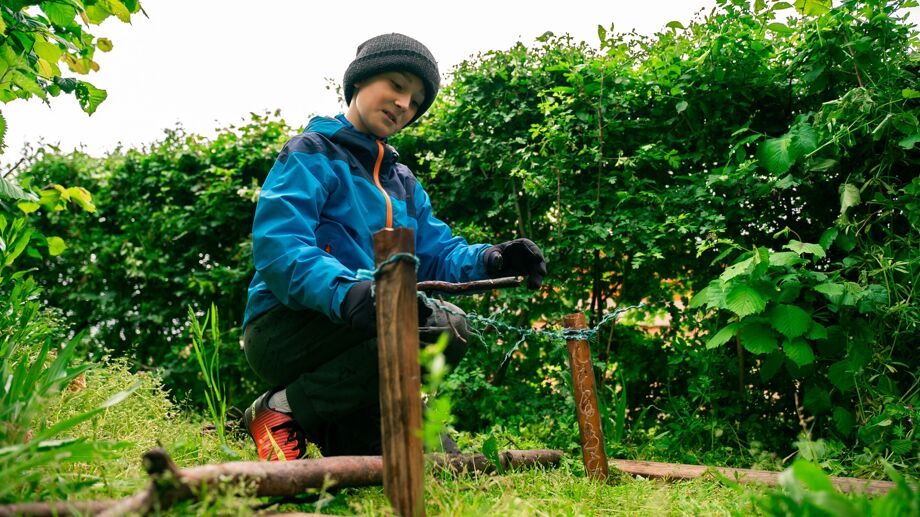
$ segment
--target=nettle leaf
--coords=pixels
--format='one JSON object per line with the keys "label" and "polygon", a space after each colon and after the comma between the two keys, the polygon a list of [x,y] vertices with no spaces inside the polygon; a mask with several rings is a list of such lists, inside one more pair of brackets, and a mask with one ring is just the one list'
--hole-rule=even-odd
{"label": "nettle leaf", "polygon": [[779,304],[781,305],[774,305],[768,312],[767,316],[773,328],[788,338],[795,338],[804,334],[813,323],[810,313],[795,305]]}
{"label": "nettle leaf", "polygon": [[736,323],[732,323],[722,328],[711,338],[707,341],[706,346],[707,349],[711,349],[719,347],[731,339],[735,335],[738,324]]}
{"label": "nettle leaf", "polygon": [[770,353],[778,348],[778,342],[775,334],[768,325],[764,323],[757,322],[745,324],[738,333],[738,337],[745,349],[754,354],[765,354]]}
{"label": "nettle leaf", "polygon": [[788,244],[784,246],[784,249],[790,249],[800,255],[807,253],[812,254],[819,258],[824,258],[826,255],[825,249],[820,246],[821,245],[810,243],[805,243],[795,240],[791,240]]}
{"label": "nettle leaf", "polygon": [[813,363],[815,359],[814,353],[808,342],[801,338],[797,338],[790,341],[786,341],[783,346],[783,351],[797,366],[801,367]]}
{"label": "nettle leaf", "polygon": [[762,296],[756,290],[749,286],[744,284],[740,284],[732,287],[726,296],[726,308],[733,312],[741,318],[762,312],[766,306],[766,302]]}

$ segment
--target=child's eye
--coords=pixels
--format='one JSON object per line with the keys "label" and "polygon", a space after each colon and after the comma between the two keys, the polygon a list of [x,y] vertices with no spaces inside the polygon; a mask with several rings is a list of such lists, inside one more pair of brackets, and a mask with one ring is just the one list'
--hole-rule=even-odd
{"label": "child's eye", "polygon": [[391,80],[391,83],[393,87],[397,90],[402,90],[402,86],[397,81],[393,80]]}

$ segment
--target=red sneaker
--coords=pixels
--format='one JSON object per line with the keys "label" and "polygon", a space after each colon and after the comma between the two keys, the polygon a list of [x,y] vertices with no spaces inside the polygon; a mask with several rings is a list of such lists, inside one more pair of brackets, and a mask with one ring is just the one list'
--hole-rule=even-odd
{"label": "red sneaker", "polygon": [[298,459],[305,456],[307,441],[304,431],[294,420],[290,414],[274,410],[268,407],[268,400],[275,391],[269,391],[258,397],[244,413],[244,423],[256,444],[260,460],[277,461],[284,461]]}

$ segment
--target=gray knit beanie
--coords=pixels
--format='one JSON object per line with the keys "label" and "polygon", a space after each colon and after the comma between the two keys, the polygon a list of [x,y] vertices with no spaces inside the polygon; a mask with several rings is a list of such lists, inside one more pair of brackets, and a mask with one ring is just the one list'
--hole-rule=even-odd
{"label": "gray knit beanie", "polygon": [[390,71],[410,72],[419,77],[424,85],[426,93],[424,101],[409,124],[413,123],[431,106],[439,90],[440,79],[437,63],[428,49],[419,41],[398,33],[375,36],[358,46],[355,59],[350,63],[344,75],[343,85],[346,104],[350,104],[354,93],[356,83],[378,74]]}

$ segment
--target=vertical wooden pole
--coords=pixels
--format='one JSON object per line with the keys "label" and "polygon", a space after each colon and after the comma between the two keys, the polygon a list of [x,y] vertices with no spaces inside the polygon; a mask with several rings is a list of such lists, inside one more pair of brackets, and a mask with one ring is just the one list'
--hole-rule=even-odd
{"label": "vertical wooden pole", "polygon": [[[419,347],[419,334],[415,267],[411,262],[399,260],[386,266],[375,284],[377,319],[384,491],[396,512],[403,517],[424,516],[423,484],[424,464],[422,443],[417,433],[421,428],[420,370],[418,359]],[[383,229],[374,235],[375,262],[377,266],[397,253],[414,253],[414,234],[410,228]]]}
{"label": "vertical wooden pole", "polygon": [[[595,479],[606,480],[608,476],[608,465],[595,388],[595,381],[589,345],[587,341],[582,339],[566,340],[570,359],[574,394],[586,475]],[[564,316],[563,325],[569,329],[586,329],[585,314],[578,313]]]}

